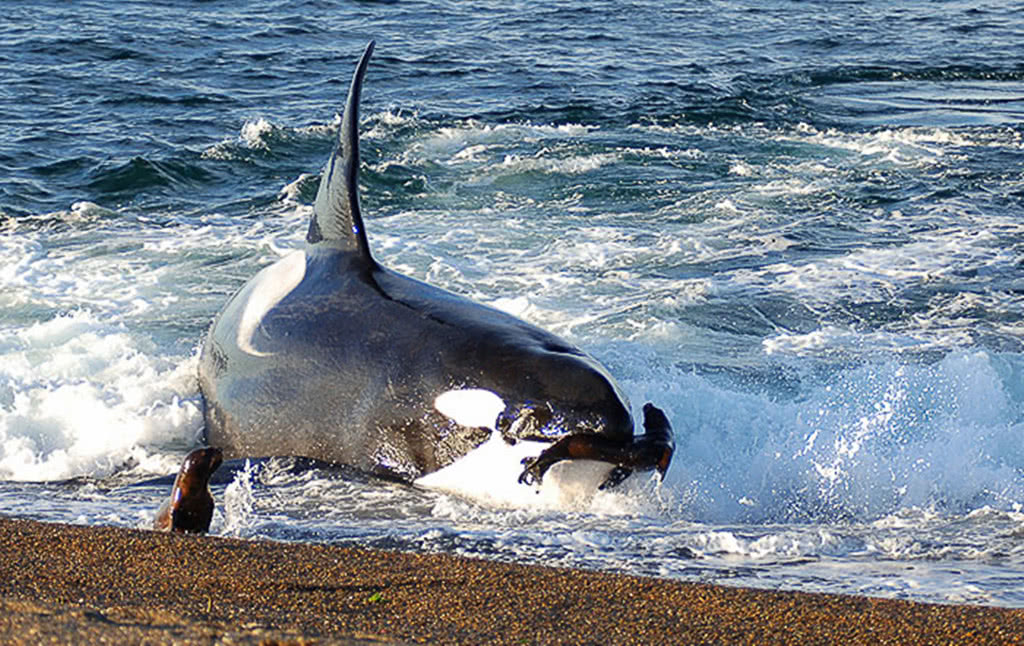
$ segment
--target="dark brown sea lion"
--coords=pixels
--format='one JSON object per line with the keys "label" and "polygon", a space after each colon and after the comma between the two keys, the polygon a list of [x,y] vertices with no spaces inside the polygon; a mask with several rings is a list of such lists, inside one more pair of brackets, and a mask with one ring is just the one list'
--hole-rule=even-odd
{"label": "dark brown sea lion", "polygon": [[181,533],[204,533],[209,530],[214,507],[214,501],[208,486],[210,478],[222,463],[222,451],[218,448],[201,448],[190,452],[184,460],[177,476],[169,498],[164,502],[158,511],[154,523],[154,528],[163,531],[173,531]]}

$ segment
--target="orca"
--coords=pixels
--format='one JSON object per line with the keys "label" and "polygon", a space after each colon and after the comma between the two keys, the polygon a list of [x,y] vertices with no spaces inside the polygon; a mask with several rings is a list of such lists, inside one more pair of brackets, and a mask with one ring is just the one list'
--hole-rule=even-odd
{"label": "orca", "polygon": [[663,478],[675,450],[672,429],[664,413],[649,403],[643,408],[645,433],[637,435],[627,399],[605,368],[586,353],[554,335],[513,316],[401,274],[381,265],[371,253],[360,205],[359,105],[364,78],[375,43],[370,41],[358,63],[350,86],[337,144],[323,172],[304,246],[263,269],[236,292],[216,317],[202,345],[199,362],[199,383],[204,402],[205,442],[222,450],[225,458],[297,456],[349,466],[378,476],[412,482],[444,469],[488,442],[536,447],[534,452],[518,458],[516,486],[539,486],[549,468],[563,461],[595,460],[609,467],[600,486],[616,485],[636,470],[657,470]]}

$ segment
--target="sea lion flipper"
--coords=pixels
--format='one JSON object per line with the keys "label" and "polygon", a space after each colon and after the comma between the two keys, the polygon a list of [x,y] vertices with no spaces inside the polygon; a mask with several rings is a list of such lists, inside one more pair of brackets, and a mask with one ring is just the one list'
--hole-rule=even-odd
{"label": "sea lion flipper", "polygon": [[633,469],[627,467],[616,465],[598,488],[601,491],[611,489],[617,486],[627,479],[633,473]]}
{"label": "sea lion flipper", "polygon": [[337,145],[325,167],[314,204],[314,211],[307,235],[307,240],[310,244],[325,242],[361,254],[369,264],[373,262],[362,219],[359,196],[358,177],[360,163],[359,144],[359,107],[362,84],[375,43],[371,41],[367,46],[354,72],[349,91]]}
{"label": "sea lion flipper", "polygon": [[524,469],[519,478],[519,482],[525,484],[540,484],[547,470],[560,461],[578,459],[607,462],[616,465],[600,488],[605,490],[622,482],[635,470],[657,470],[663,479],[673,457],[675,442],[670,423],[663,412],[652,404],[648,403],[643,408],[645,433],[626,442],[591,433],[578,433],[563,437],[536,457],[523,460]]}

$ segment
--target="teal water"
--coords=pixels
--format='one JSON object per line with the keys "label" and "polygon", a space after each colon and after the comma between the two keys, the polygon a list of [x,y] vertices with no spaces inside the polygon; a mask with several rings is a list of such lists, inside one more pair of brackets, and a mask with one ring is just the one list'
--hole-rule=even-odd
{"label": "teal water", "polygon": [[173,471],[201,428],[194,352],[224,300],[260,267],[300,244],[354,62],[368,39],[378,43],[364,94],[364,203],[371,244],[387,266],[526,317],[583,347],[610,367],[637,407],[650,399],[667,410],[678,435],[676,460],[661,488],[651,481],[553,508],[494,510],[454,498],[270,462],[224,471],[214,532],[281,539],[340,541],[740,584],[1016,606],[1024,605],[1017,582],[1024,571],[1024,49],[1024,4],[972,2],[582,3],[224,2],[6,3],[0,29],[0,512],[49,520],[145,526],[168,484],[136,484]]}

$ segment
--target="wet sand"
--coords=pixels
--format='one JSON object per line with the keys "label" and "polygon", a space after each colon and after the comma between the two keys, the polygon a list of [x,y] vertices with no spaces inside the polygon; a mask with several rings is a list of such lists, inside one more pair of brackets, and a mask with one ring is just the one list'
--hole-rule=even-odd
{"label": "wet sand", "polygon": [[1024,644],[1024,609],[937,605],[849,596],[767,591],[697,584],[621,575],[499,563],[438,555],[420,555],[323,545],[184,536],[121,528],[71,526],[0,517],[0,643],[319,644],[433,643],[446,644],[876,644]]}

